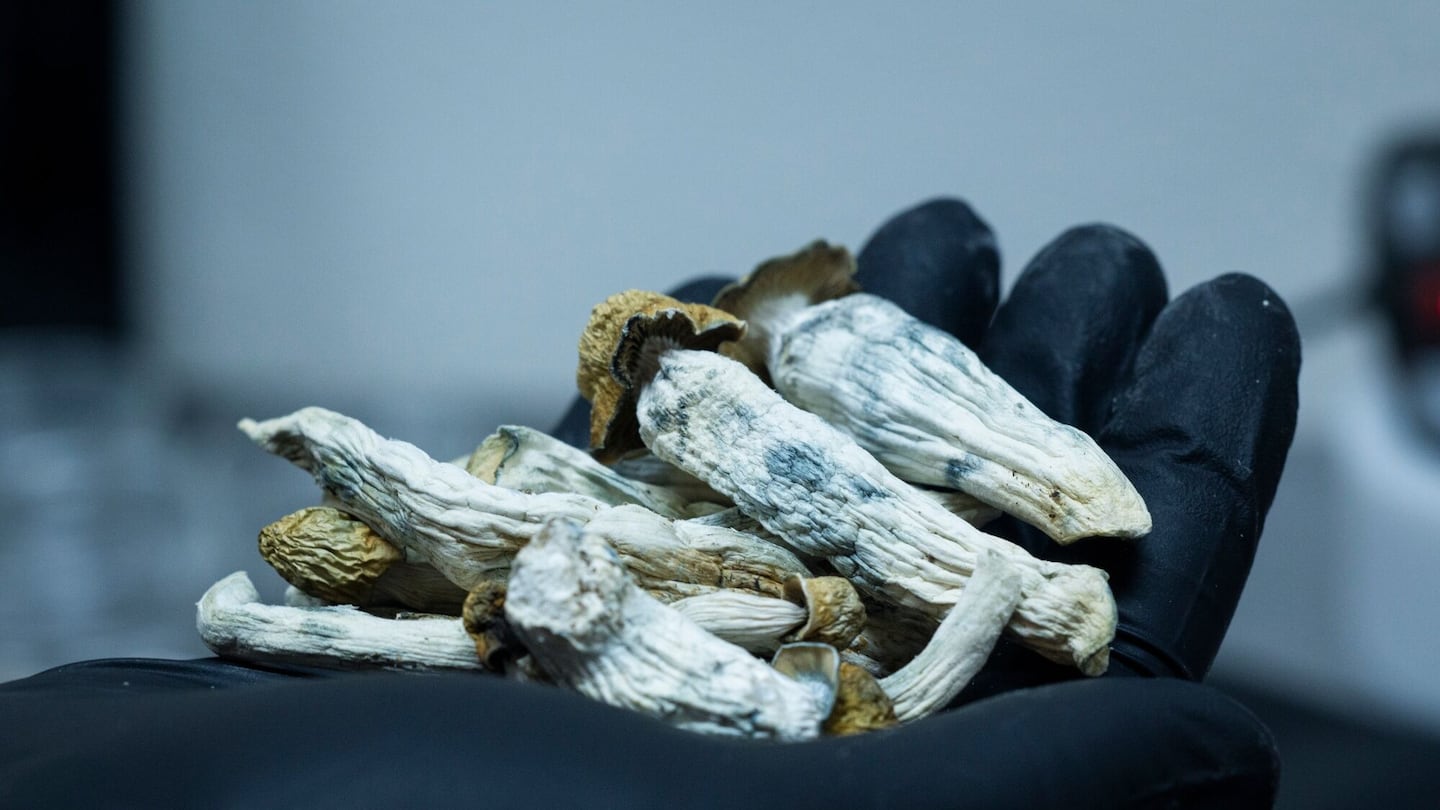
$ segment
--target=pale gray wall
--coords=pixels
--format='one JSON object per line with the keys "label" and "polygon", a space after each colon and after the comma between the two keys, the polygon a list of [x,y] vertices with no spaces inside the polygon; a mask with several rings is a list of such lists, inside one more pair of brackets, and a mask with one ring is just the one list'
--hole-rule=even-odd
{"label": "pale gray wall", "polygon": [[741,271],[819,235],[856,246],[884,216],[940,192],[967,196],[997,230],[1011,270],[1068,224],[1105,219],[1139,232],[1161,255],[1178,289],[1223,271],[1251,271],[1293,296],[1333,282],[1355,257],[1352,194],[1366,152],[1392,125],[1435,112],[1440,100],[1440,3],[827,3],[777,4],[576,3],[150,2],[137,5],[133,149],[140,169],[135,194],[141,320],[152,349],[186,371],[217,381],[362,389],[397,386],[487,399],[502,387],[549,399],[570,386],[574,339],[591,304],[622,286],[665,286],[691,273]]}

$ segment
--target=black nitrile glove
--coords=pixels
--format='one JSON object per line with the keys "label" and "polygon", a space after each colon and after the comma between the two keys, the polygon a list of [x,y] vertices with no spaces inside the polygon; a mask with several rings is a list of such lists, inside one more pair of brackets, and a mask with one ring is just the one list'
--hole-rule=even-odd
{"label": "black nitrile glove", "polygon": [[[998,311],[998,255],[989,229],[961,202],[942,199],[905,212],[883,227],[858,255],[860,283],[958,335],[1040,408],[1097,436],[1147,500],[1155,530],[1141,541],[1083,540],[1066,549],[1014,522],[987,526],[1045,557],[1098,564],[1108,570],[1121,614],[1111,672],[1178,677],[1083,679],[1016,646],[1002,645],[957,708],[897,729],[801,744],[763,744],[696,735],[553,688],[483,677],[275,672],[220,662],[116,661],[74,665],[0,687],[0,806],[404,806],[458,802],[546,807],[822,807],[991,808],[1255,807],[1272,802],[1279,768],[1270,735],[1246,709],[1197,681],[1210,666],[1239,596],[1293,434],[1299,352],[1295,328],[1281,300],[1254,279],[1230,275],[1196,288],[1169,304],[1159,267],[1143,245],[1119,231],[1095,226],[1068,232],[1036,258]],[[573,406],[555,434],[582,445],[588,432],[588,407]],[[707,302],[724,279],[706,279],[681,289],[678,297]]]}
{"label": "black nitrile glove", "polygon": [[[1232,274],[1201,284],[1168,304],[1166,284],[1156,259],[1139,240],[1113,227],[1089,226],[1069,230],[1045,248],[1019,277],[1007,301],[996,309],[994,242],[987,227],[959,201],[940,200],[907,211],[883,227],[859,255],[859,279],[866,289],[899,301],[920,300],[929,312],[964,313],[944,326],[978,349],[988,366],[1049,415],[1092,434],[1142,494],[1153,517],[1152,533],[1136,543],[1096,537],[1061,548],[1039,532],[1010,518],[987,527],[1039,556],[1064,562],[1092,564],[1109,571],[1120,623],[1112,650],[1111,673],[1203,678],[1213,661],[1240,596],[1294,434],[1300,353],[1298,334],[1285,304],[1261,281]],[[1005,642],[962,700],[1073,675],[1070,671]],[[936,275],[982,278],[974,281],[923,283]],[[954,289],[943,308],[934,303]]]}

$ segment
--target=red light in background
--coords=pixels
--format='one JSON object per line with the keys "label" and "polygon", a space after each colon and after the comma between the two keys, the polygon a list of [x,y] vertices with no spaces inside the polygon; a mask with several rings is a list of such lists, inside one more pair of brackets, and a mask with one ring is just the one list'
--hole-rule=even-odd
{"label": "red light in background", "polygon": [[1440,261],[1419,265],[1410,275],[1410,284],[1413,317],[1416,337],[1426,341],[1440,342]]}

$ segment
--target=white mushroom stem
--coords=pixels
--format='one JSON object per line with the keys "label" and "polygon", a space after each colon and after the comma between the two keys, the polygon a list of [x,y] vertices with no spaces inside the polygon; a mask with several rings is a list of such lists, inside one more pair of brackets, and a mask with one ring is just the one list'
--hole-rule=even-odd
{"label": "white mushroom stem", "polygon": [[562,518],[594,523],[593,530],[614,544],[644,587],[673,599],[730,587],[780,597],[786,578],[810,574],[793,553],[733,529],[688,521],[672,521],[637,505],[611,507],[590,497],[552,493],[522,493],[487,484],[453,465],[436,461],[409,443],[384,439],[359,421],[313,406],[264,423],[245,420],[239,425],[256,443],[306,469],[341,508],[364,521],[377,533],[433,567],[466,592],[510,565],[515,553],[550,519]]}
{"label": "white mushroom stem", "polygon": [[1019,603],[1022,579],[1020,569],[997,553],[987,552],[969,583],[922,652],[897,672],[878,681],[893,702],[897,718],[903,722],[919,718],[943,709],[970,681],[987,660],[1000,634]]}
{"label": "white mushroom stem", "polygon": [[477,575],[489,570],[507,567],[516,550],[536,532],[545,518],[564,517],[585,520],[607,507],[594,499],[556,494],[531,495],[484,484],[458,467],[434,460],[410,443],[385,439],[357,421],[321,408],[309,407],[287,416],[261,422],[245,419],[238,426],[256,443],[311,473],[320,487],[343,507],[387,539],[418,555],[467,591],[478,582]]}
{"label": "white mushroom stem", "polygon": [[261,663],[274,662],[349,669],[364,668],[411,670],[480,670],[473,640],[466,634],[459,618],[386,619],[373,616],[352,607],[309,607],[264,605],[246,573],[235,572],[211,586],[197,605],[197,628],[205,644],[220,657]]}
{"label": "white mushroom stem", "polygon": [[960,489],[1035,526],[1063,544],[1092,534],[1136,538],[1149,532],[1152,521],[1142,499],[1114,462],[1084,432],[1049,418],[979,360],[975,354],[956,338],[911,316],[889,301],[869,294],[856,294],[793,311],[783,323],[770,325],[768,367],[776,388],[789,400],[839,426],[903,480]]}
{"label": "white mushroom stem", "polygon": [[815,415],[789,404],[736,361],[708,352],[668,348],[660,352],[636,403],[641,437],[654,454],[702,479],[800,552],[826,558],[859,588],[887,601],[942,617],[954,604],[982,553],[991,549],[1016,562],[1023,570],[1022,601],[1007,629],[1021,642],[1054,660],[1075,665],[1088,675],[1103,672],[1108,663],[1108,643],[1113,637],[1117,611],[1103,571],[1086,566],[1070,566],[1034,559],[1018,546],[978,530],[901,481],[845,434]]}
{"label": "white mushroom stem", "polygon": [[726,497],[699,479],[647,452],[638,452],[614,462],[610,467],[617,473],[628,479],[657,486],[676,493],[692,504],[712,503],[720,507],[733,506]]}
{"label": "white mushroom stem", "polygon": [[641,587],[663,601],[703,594],[719,589],[743,590],[766,596],[784,596],[784,583],[793,576],[810,577],[812,572],[790,551],[747,533],[695,520],[670,521],[636,505],[613,507],[593,517],[587,525],[587,531],[600,537],[617,551]]}
{"label": "white mushroom stem", "polygon": [[534,493],[573,493],[587,496],[611,505],[637,504],[666,517],[685,518],[722,508],[712,503],[694,503],[682,493],[664,486],[648,484],[625,477],[595,460],[590,454],[535,429],[511,425],[501,427],[476,449],[465,465],[466,470],[482,481],[509,489]]}
{"label": "white mushroom stem", "polygon": [[676,601],[669,606],[712,634],[753,653],[772,653],[784,643],[783,639],[801,627],[807,620],[808,614],[805,608],[785,600],[736,591],[717,591]]}
{"label": "white mushroom stem", "polygon": [[517,554],[505,604],[506,617],[535,660],[554,681],[611,705],[637,710],[688,730],[776,740],[802,740],[817,737],[829,707],[818,706],[812,691],[776,671],[738,647],[715,637],[681,614],[657,601],[632,583],[617,555],[599,538],[572,521],[554,521]]}

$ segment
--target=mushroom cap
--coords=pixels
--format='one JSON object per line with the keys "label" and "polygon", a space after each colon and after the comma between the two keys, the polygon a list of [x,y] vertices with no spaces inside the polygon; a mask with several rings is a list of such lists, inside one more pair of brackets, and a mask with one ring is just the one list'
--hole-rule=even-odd
{"label": "mushroom cap", "polygon": [[806,623],[787,637],[786,641],[813,641],[828,644],[839,649],[846,649],[865,627],[867,616],[864,605],[858,593],[849,580],[839,576],[809,577],[793,576],[784,583],[784,596],[786,600],[806,608],[808,615]]}
{"label": "mushroom cap", "polygon": [[824,734],[835,736],[851,735],[898,725],[899,721],[892,701],[875,677],[861,667],[848,662],[842,662],[839,666],[835,704],[823,727]]}
{"label": "mushroom cap", "polygon": [[259,535],[260,554],[287,582],[306,593],[334,603],[364,605],[368,601],[375,582],[390,566],[404,558],[401,550],[374,532],[369,526],[345,513],[331,507],[309,507],[290,514],[263,528]]}
{"label": "mushroom cap", "polygon": [[478,658],[486,669],[502,673],[508,663],[526,653],[523,644],[510,627],[504,613],[507,584],[501,580],[485,580],[469,592],[462,609],[462,622],[464,628],[474,641]]}
{"label": "mushroom cap", "polygon": [[771,666],[776,670],[805,685],[810,691],[821,711],[822,716],[829,716],[833,710],[839,687],[839,671],[841,664],[838,651],[830,645],[811,642],[796,642],[781,646],[772,659]]}
{"label": "mushroom cap", "polygon": [[760,264],[747,276],[721,289],[711,305],[747,321],[751,327],[745,339],[726,347],[725,354],[745,364],[763,378],[769,340],[780,325],[776,322],[797,309],[847,295],[861,289],[854,279],[856,263],[847,249],[818,240],[795,253],[770,259]]}
{"label": "mushroom cap", "polygon": [[611,296],[595,307],[579,343],[579,361],[576,378],[581,395],[592,403],[590,445],[598,459],[613,460],[630,451],[643,447],[634,408],[640,387],[649,377],[661,347],[715,351],[724,342],[737,340],[744,334],[745,322],[719,309],[698,304],[687,304],[659,293],[631,290]]}

